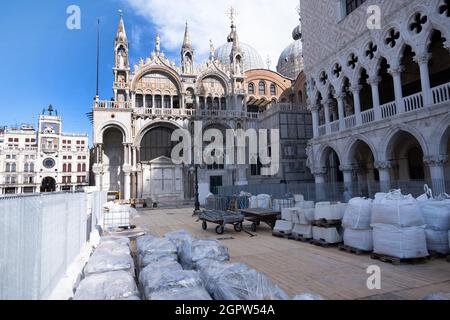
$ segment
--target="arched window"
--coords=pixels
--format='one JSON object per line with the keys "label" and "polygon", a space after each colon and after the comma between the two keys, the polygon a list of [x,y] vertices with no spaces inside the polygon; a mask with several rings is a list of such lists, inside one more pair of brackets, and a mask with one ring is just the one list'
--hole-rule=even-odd
{"label": "arched window", "polygon": [[68,164],[67,172],[72,172],[72,164]]}
{"label": "arched window", "polygon": [[67,172],[67,164],[63,164],[63,171],[64,173]]}
{"label": "arched window", "polygon": [[265,95],[266,93],[266,85],[264,81],[260,81],[259,84],[259,94],[261,95]]}
{"label": "arched window", "polygon": [[80,172],[82,171],[82,167],[81,164],[78,164],[77,167],[77,171]]}
{"label": "arched window", "polygon": [[82,172],[86,172],[87,171],[86,168],[86,164],[83,164],[82,167]]}
{"label": "arched window", "polygon": [[221,100],[221,106],[222,110],[227,110],[226,99],[227,98],[222,97]]}
{"label": "arched window", "polygon": [[251,82],[248,86],[248,93],[251,94],[255,94],[255,90],[253,82],[252,84]]}
{"label": "arched window", "polygon": [[272,83],[270,87],[270,92],[272,96],[275,96],[277,94],[276,85]]}

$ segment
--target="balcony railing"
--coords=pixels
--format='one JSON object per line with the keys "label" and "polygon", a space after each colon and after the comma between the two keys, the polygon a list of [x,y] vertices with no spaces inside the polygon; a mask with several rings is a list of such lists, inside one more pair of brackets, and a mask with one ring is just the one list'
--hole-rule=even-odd
{"label": "balcony railing", "polygon": [[247,118],[255,120],[259,119],[259,113],[252,113],[243,111],[227,110],[206,110],[184,109],[169,109],[147,108],[137,108],[132,111],[137,115],[153,117],[154,116],[156,117],[161,116],[184,117],[205,117],[228,118]]}
{"label": "balcony railing", "polygon": [[126,102],[110,101],[97,101],[99,102],[95,102],[95,106],[93,106],[97,109],[130,109],[132,105],[130,101]]}
{"label": "balcony railing", "polygon": [[[331,128],[327,131],[327,125],[319,126],[318,131],[319,136],[330,134],[345,130],[352,129],[359,126],[362,126],[382,120],[388,119],[402,114],[406,114],[447,102],[450,102],[450,83],[449,83],[432,88],[428,93],[428,95],[423,92],[418,93],[402,98],[401,102],[394,101],[384,104],[379,107],[379,113],[377,113],[375,109],[371,109],[358,114],[349,116],[345,118],[345,129],[341,128],[339,121],[336,121],[328,124]],[[425,98],[429,96],[429,100]]]}

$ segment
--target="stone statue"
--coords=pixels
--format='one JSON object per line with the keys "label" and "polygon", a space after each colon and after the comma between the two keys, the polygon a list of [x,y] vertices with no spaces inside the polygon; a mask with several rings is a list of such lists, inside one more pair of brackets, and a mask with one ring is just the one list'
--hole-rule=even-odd
{"label": "stone statue", "polygon": [[125,66],[124,55],[123,51],[119,51],[119,68],[124,68]]}

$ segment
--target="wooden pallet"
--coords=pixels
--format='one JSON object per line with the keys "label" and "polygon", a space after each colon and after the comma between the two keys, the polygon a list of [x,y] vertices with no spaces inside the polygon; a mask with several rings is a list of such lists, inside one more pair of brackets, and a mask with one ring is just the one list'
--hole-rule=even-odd
{"label": "wooden pallet", "polygon": [[342,244],[338,246],[338,249],[341,251],[345,251],[349,253],[355,254],[356,255],[360,255],[372,253],[370,252],[372,251],[368,251],[351,247],[344,244]]}
{"label": "wooden pallet", "polygon": [[307,238],[302,236],[297,236],[293,235],[291,236],[292,240],[293,240],[305,243],[309,243],[311,242],[311,238]]}
{"label": "wooden pallet", "polygon": [[419,264],[423,264],[427,263],[429,258],[428,257],[420,258],[402,259],[397,257],[393,257],[386,255],[374,253],[372,253],[370,257],[374,260],[380,260],[381,262],[388,263],[395,265],[409,264],[412,265]]}
{"label": "wooden pallet", "polygon": [[279,238],[289,239],[289,241],[292,237],[292,235],[280,234],[276,233],[272,233],[273,236]]}
{"label": "wooden pallet", "polygon": [[323,240],[319,240],[311,239],[310,242],[311,244],[325,248],[335,247],[339,245],[339,243],[332,244],[327,242]]}
{"label": "wooden pallet", "polygon": [[312,225],[318,227],[327,228],[338,227],[342,225],[342,220],[330,220],[323,219],[319,220],[316,220],[312,222]]}

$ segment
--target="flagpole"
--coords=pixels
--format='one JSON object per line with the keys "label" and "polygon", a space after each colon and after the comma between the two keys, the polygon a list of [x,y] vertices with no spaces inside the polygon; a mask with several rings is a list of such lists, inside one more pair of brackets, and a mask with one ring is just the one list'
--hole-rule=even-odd
{"label": "flagpole", "polygon": [[100,20],[98,17],[97,22],[97,57],[96,76],[96,97],[99,97],[99,64],[100,54],[100,50],[99,45],[100,47]]}

